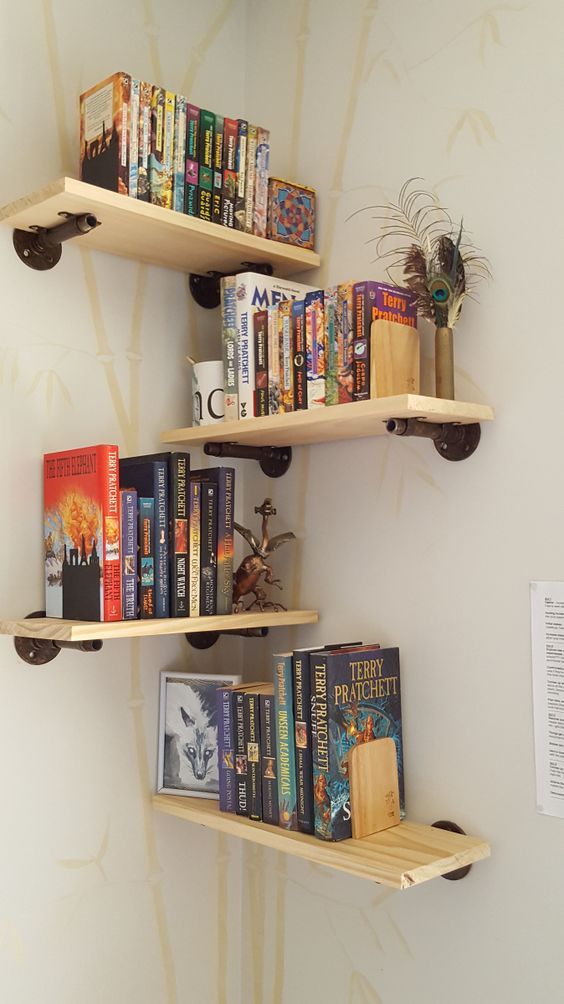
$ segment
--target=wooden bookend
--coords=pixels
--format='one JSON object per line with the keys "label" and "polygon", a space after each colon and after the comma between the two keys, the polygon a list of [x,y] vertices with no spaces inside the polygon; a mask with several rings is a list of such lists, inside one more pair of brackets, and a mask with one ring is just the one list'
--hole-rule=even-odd
{"label": "wooden bookend", "polygon": [[370,378],[371,398],[379,398],[404,394],[420,394],[420,341],[417,329],[397,322],[381,320],[374,320],[371,326],[371,373]]}
{"label": "wooden bookend", "polygon": [[353,747],[349,752],[348,759],[350,790],[352,835],[355,840],[400,824],[400,807],[396,748],[393,738],[383,738]]}

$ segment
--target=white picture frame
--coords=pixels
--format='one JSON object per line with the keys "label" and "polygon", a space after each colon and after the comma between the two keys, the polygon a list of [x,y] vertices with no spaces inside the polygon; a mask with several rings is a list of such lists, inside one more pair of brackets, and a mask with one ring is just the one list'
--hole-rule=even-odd
{"label": "white picture frame", "polygon": [[219,799],[218,720],[216,692],[220,688],[241,683],[241,675],[227,673],[215,674],[174,672],[164,669],[160,677],[159,723],[156,792],[161,793]]}

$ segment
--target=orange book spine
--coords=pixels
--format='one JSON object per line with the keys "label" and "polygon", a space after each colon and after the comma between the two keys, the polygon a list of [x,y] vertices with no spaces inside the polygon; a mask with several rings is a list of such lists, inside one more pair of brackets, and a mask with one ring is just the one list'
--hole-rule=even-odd
{"label": "orange book spine", "polygon": [[102,488],[103,558],[103,621],[118,621],[122,619],[121,587],[121,553],[119,495],[119,456],[117,447],[107,446],[103,448],[103,462],[101,466],[103,482]]}

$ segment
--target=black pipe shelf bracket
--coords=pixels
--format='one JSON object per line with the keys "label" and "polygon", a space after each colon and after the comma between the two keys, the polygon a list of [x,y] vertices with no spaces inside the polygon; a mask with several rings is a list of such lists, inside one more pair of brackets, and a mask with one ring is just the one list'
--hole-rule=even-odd
{"label": "black pipe shelf bracket", "polygon": [[285,474],[290,467],[292,456],[291,447],[251,446],[228,442],[206,442],[203,448],[206,455],[218,458],[252,459],[258,462],[264,474],[271,478],[278,478]]}
{"label": "black pipe shelf bracket", "polygon": [[267,636],[269,632],[268,627],[259,627],[239,630],[211,631],[205,632],[186,633],[186,638],[190,645],[196,649],[203,650],[210,648],[216,643],[221,635],[235,635],[243,637],[263,638]]}
{"label": "black pipe shelf bracket", "polygon": [[231,275],[235,275],[241,272],[250,271],[265,275],[273,275],[273,265],[266,263],[242,262],[240,268],[230,272],[209,271],[205,276],[194,273],[189,274],[189,288],[193,298],[198,305],[206,309],[214,309],[220,305],[220,282],[222,278]]}
{"label": "black pipe shelf bracket", "polygon": [[59,212],[59,216],[64,217],[65,221],[55,227],[49,228],[34,226],[27,230],[16,229],[13,233],[13,244],[20,260],[34,270],[42,271],[52,269],[60,260],[62,253],[62,243],[72,238],[86,234],[101,224],[93,213],[72,214],[67,212]]}
{"label": "black pipe shelf bracket", "polygon": [[[61,641],[50,639],[14,636],[14,645],[18,656],[29,665],[34,666],[44,665],[52,661],[63,648],[87,653],[100,651],[103,646],[102,640],[68,641]],[[45,617],[45,611],[37,611],[27,615],[26,619],[40,618]]]}
{"label": "black pipe shelf bracket", "polygon": [[480,441],[481,432],[480,423],[463,424],[457,423],[433,423],[416,418],[406,419],[397,419],[391,418],[386,423],[386,428],[389,433],[399,436],[413,436],[432,439],[437,452],[445,459],[452,461],[458,461],[466,459],[474,453]]}
{"label": "black pipe shelf bracket", "polygon": [[[467,865],[444,874],[440,877],[450,881],[457,881],[466,877],[470,871],[472,866],[471,864]],[[466,835],[465,831],[457,824],[448,820],[441,820],[430,824],[435,828]]]}

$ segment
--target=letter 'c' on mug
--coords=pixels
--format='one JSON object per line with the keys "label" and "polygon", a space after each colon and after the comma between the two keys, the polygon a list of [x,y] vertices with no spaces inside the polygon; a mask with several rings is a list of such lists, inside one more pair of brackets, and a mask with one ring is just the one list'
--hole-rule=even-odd
{"label": "letter 'c' on mug", "polygon": [[224,373],[222,360],[213,360],[193,364],[192,377],[193,425],[208,425],[223,421],[224,415]]}

